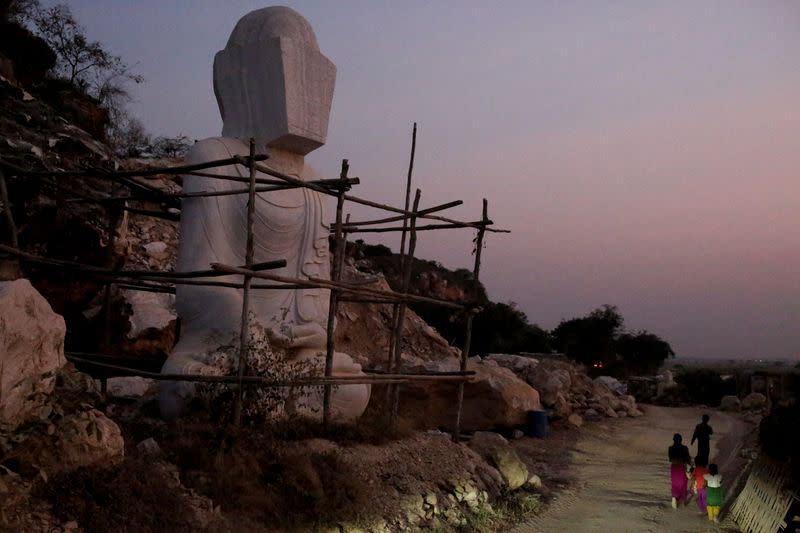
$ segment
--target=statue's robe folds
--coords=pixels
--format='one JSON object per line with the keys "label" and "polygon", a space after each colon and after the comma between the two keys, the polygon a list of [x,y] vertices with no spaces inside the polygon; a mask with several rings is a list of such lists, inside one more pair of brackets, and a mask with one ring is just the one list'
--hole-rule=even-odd
{"label": "statue's robe folds", "polygon": [[[287,266],[270,272],[289,277],[329,279],[328,226],[325,221],[322,195],[305,187],[256,194],[253,230],[255,263],[285,259]],[[225,196],[185,198],[182,205],[177,271],[206,270],[212,262],[238,266],[245,264],[247,233],[247,193]],[[291,349],[311,348],[324,349],[330,291],[322,289],[292,289],[288,290],[251,290],[249,307],[252,319],[270,331],[271,337],[284,339],[284,347]],[[191,357],[207,351],[209,346],[229,343],[239,335],[243,291],[224,287],[178,285],[175,304],[181,321],[181,336],[172,354]],[[249,154],[248,145],[237,139],[218,138],[205,140],[195,145],[187,157],[187,164],[191,164]],[[247,183],[188,175],[183,177],[183,192],[218,192],[247,189]],[[240,165],[231,165],[208,170],[214,174],[249,178],[249,169]],[[302,175],[291,176],[303,180],[316,179],[309,167],[305,167]],[[213,278],[217,280],[242,283],[242,275]],[[257,177],[275,179],[259,172]]]}
{"label": "statue's robe folds", "polygon": [[[328,245],[329,227],[326,222],[322,195],[305,187],[257,194],[253,230],[255,263],[284,259],[287,267],[269,271],[288,277],[330,279],[330,263]],[[241,320],[243,290],[226,287],[179,285],[176,294],[176,308],[181,321],[180,338],[162,369],[162,373],[179,374],[209,373],[209,355],[219,347],[238,343]],[[247,193],[225,196],[185,198],[182,204],[179,250],[176,271],[206,270],[212,262],[237,266],[245,264],[247,233]],[[311,360],[319,371],[323,368],[329,303],[329,290],[315,289],[250,290],[250,318],[267,330],[273,347],[283,349],[287,356],[296,360]],[[198,142],[187,155],[187,165],[249,154],[248,146],[238,139],[216,138]],[[337,388],[332,400],[332,414],[343,419],[352,419],[363,413],[369,398],[369,385],[350,385]],[[195,392],[191,382],[162,382],[161,397],[162,413],[168,417],[178,416]],[[187,175],[183,177],[183,189],[185,193],[247,189],[247,183]],[[360,367],[346,354],[337,352],[334,357],[333,375],[362,375]],[[249,169],[238,164],[207,170],[213,174],[249,178]],[[319,179],[308,166],[298,172],[285,172],[293,177],[305,180]],[[321,402],[321,390],[309,393],[307,404],[313,406]],[[233,275],[209,279],[242,283],[242,275]],[[270,178],[267,174],[258,173],[258,178]],[[271,283],[265,280],[253,280],[259,283]]]}

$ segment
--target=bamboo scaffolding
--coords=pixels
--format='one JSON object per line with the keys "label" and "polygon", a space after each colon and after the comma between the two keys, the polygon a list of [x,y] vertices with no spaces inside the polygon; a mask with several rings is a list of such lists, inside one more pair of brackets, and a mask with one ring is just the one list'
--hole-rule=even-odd
{"label": "bamboo scaffolding", "polygon": [[[44,258],[0,243],[0,251],[19,258],[27,262],[38,263],[61,268],[71,268],[98,274],[107,274],[113,277],[129,277],[177,279],[183,279],[213,277],[220,277],[228,275],[216,269],[180,272],[171,272],[140,270],[117,270],[64,260]],[[282,268],[286,266],[286,260],[276,260],[251,265],[251,270],[256,271]]]}
{"label": "bamboo scaffolding", "polygon": [[[125,207],[124,203],[122,206],[113,206],[107,210],[108,218],[108,241],[106,253],[106,268],[114,273],[119,270],[114,264],[114,252],[116,241],[117,228],[123,219],[122,210],[120,209]],[[107,350],[111,344],[111,323],[112,319],[110,303],[111,299],[111,283],[107,283],[103,289],[101,309],[104,319],[104,346]],[[106,383],[104,379],[102,382],[102,391],[105,392]]]}
{"label": "bamboo scaffolding", "polygon": [[177,293],[175,287],[162,285],[139,283],[134,284],[128,283],[116,283],[117,288],[126,290],[161,293],[173,294]]}
{"label": "bamboo scaffolding", "polygon": [[[477,297],[482,250],[485,233],[485,227],[481,227],[478,231],[476,239],[476,244],[474,268],[473,273],[473,298]],[[462,350],[460,366],[461,371],[467,370],[467,364],[471,343],[472,326],[474,317],[472,310],[466,311],[465,338]],[[453,441],[458,442],[460,437],[461,423],[464,395],[464,384],[460,383],[458,387],[456,417],[455,426],[453,434]],[[483,198],[482,217],[483,221],[488,219],[488,202]]]}
{"label": "bamboo scaffolding", "polygon": [[[245,374],[247,362],[246,361],[249,348],[248,336],[249,332],[249,295],[252,276],[245,273],[243,284],[242,303],[238,368],[238,388],[234,410],[234,427],[240,427],[244,390],[242,386],[242,380]],[[250,137],[249,146],[249,174],[250,178],[247,208],[247,226],[245,266],[246,270],[252,270],[254,254],[254,241],[253,230],[256,195],[255,139]]]}
{"label": "bamboo scaffolding", "polygon": [[[344,159],[339,179],[303,181],[272,169],[262,163],[268,156],[255,153],[255,141],[250,139],[249,156],[237,156],[196,164],[115,172],[99,169],[48,171],[26,170],[0,158],[0,192],[12,238],[10,246],[0,244],[0,252],[40,268],[66,270],[71,274],[94,277],[110,286],[115,283],[121,289],[174,293],[178,284],[242,289],[243,300],[236,375],[229,376],[161,374],[89,359],[71,352],[67,358],[75,362],[160,380],[226,383],[237,386],[233,425],[240,426],[245,385],[279,387],[324,386],[323,425],[329,426],[332,386],[348,384],[388,384],[387,398],[391,423],[396,421],[399,404],[399,384],[415,381],[447,381],[459,383],[454,438],[459,438],[465,384],[475,374],[466,370],[473,318],[478,309],[474,302],[459,302],[410,294],[409,289],[418,232],[443,229],[472,228],[477,230],[473,284],[476,292],[485,232],[505,233],[509,231],[490,227],[495,223],[488,218],[487,201],[483,200],[483,215],[480,221],[461,221],[434,214],[464,203],[459,200],[422,209],[418,206],[421,194],[417,189],[411,211],[409,204],[416,145],[417,123],[414,123],[403,209],[346,194],[360,179],[347,177],[348,163]],[[127,202],[159,202],[174,207],[184,198],[218,197],[247,194],[247,247],[243,267],[213,263],[210,270],[186,272],[168,272],[116,269],[109,263],[106,268],[37,256],[20,250],[2,168],[24,177],[66,176],[108,179],[128,187],[130,194],[66,199],[66,203],[105,203],[113,213],[127,212],[179,221],[180,213],[131,207]],[[249,299],[251,290],[283,290],[319,287],[330,291],[324,375],[278,380],[246,375],[248,340]],[[285,261],[254,264],[253,228],[256,194],[304,187],[337,198],[336,219],[331,228],[335,249],[330,279],[289,277],[262,271],[285,267]],[[466,311],[465,340],[459,372],[400,373],[402,331],[407,305],[413,303],[429,304]],[[364,376],[332,376],[335,351],[335,320],[339,302],[369,303],[393,305],[387,370],[366,370]],[[374,280],[342,281],[346,251],[346,235],[353,233],[381,233],[401,231],[400,269],[402,276],[400,293],[368,287]],[[160,174],[179,174],[246,183],[248,187],[234,190],[167,193],[135,179]],[[344,206],[347,201],[396,214],[385,218],[351,222],[349,213],[343,223]],[[248,169],[248,177],[213,173],[209,169],[240,164]],[[231,275],[243,276],[242,282],[207,279]],[[367,227],[394,222],[402,222],[398,227]],[[440,223],[417,225],[418,219],[434,220]],[[273,283],[253,283],[257,278]],[[260,172],[272,178],[258,177]],[[109,293],[106,287],[104,304]]]}
{"label": "bamboo scaffolding", "polygon": [[[345,228],[352,227],[356,227],[368,225],[373,225],[407,220],[409,217],[405,215],[400,215],[381,219],[371,220],[356,222],[347,222],[344,226]],[[462,205],[464,201],[458,200],[420,210],[418,215],[428,214],[441,211]]]}
{"label": "bamboo scaffolding", "polygon": [[[344,179],[326,179],[303,181],[303,183],[309,183],[333,190],[350,189],[352,185],[360,184],[360,179],[356,177]],[[183,175],[197,176],[229,181],[249,183],[249,179],[241,176],[224,175],[207,172],[188,172]],[[256,178],[257,185],[268,185],[279,186],[285,188],[301,188],[301,186],[289,184],[285,181],[280,179]]]}
{"label": "bamboo scaffolding", "polygon": [[333,377],[317,376],[312,376],[291,380],[273,380],[260,376],[238,376],[203,374],[167,374],[156,372],[151,372],[135,368],[92,360],[85,357],[76,356],[73,352],[65,352],[65,358],[71,362],[88,365],[161,381],[185,381],[203,383],[225,383],[236,384],[251,385],[270,387],[321,386],[328,385],[374,384],[398,383],[414,381],[438,381],[451,382],[468,381],[472,379],[472,374],[445,375],[433,374],[402,374],[394,375],[390,374],[358,376],[337,376]]}
{"label": "bamboo scaffolding", "polygon": [[[260,171],[264,173],[301,187],[305,187],[330,196],[336,196],[336,193],[314,184],[297,179],[274,170],[262,164],[256,163],[256,168]],[[417,216],[406,210],[364,199],[351,195],[345,194],[345,200],[362,205],[400,214],[408,217]],[[419,218],[436,220],[453,224],[472,224],[432,214],[418,215]],[[492,225],[494,222],[488,219],[480,224],[483,225]],[[495,230],[492,228],[485,228],[485,231],[503,232],[503,230]]]}
{"label": "bamboo scaffolding", "polygon": [[[249,194],[250,190],[248,188],[223,191],[201,191],[189,193],[167,193],[162,191],[150,192],[142,196],[131,195],[123,196],[111,196],[99,198],[82,197],[78,198],[70,198],[63,201],[67,203],[96,203],[100,204],[130,201],[155,202],[176,199],[214,197]],[[261,193],[300,188],[277,180],[256,179],[257,183],[271,183],[271,185],[256,188],[256,193]],[[250,182],[247,178],[236,178],[228,176],[221,176],[208,173],[202,175],[209,177],[214,177],[225,180]],[[341,180],[319,180],[313,182],[329,188],[336,188],[331,182]],[[351,178],[346,185],[339,184],[338,187],[348,187],[359,182],[359,178]],[[148,211],[154,213],[161,213],[153,211]]]}
{"label": "bamboo scaffolding", "polygon": [[427,303],[455,309],[469,308],[471,304],[463,303],[404,293],[400,294],[388,291],[367,288],[343,282],[333,282],[313,277],[305,279],[288,277],[260,272],[254,272],[244,269],[218,263],[212,263],[211,267],[222,272],[233,274],[244,274],[250,272],[253,277],[287,283],[294,283],[300,286],[311,288],[318,288],[337,289],[359,295],[401,299],[406,302]]}
{"label": "bamboo scaffolding", "polygon": [[399,303],[395,300],[375,298],[370,298],[355,296],[351,296],[343,295],[339,299],[340,302],[357,303],[390,304]]}
{"label": "bamboo scaffolding", "polygon": [[[400,273],[404,272],[406,233],[409,215],[410,195],[416,144],[417,125],[415,121],[412,131],[412,141],[409,160],[409,165],[406,178],[406,183],[404,199],[404,212],[401,216],[402,222],[401,244],[399,254],[399,261]],[[391,371],[395,364],[395,358],[398,357],[396,350],[396,336],[398,332],[399,316],[399,301],[393,305],[392,312],[387,368]],[[388,386],[386,393],[386,403],[389,408],[389,426],[393,428],[395,423],[393,407],[394,390],[395,386]]]}
{"label": "bamboo scaffolding", "polygon": [[[464,223],[442,224],[425,225],[417,227],[415,231],[425,231],[445,229],[470,228],[473,229],[479,226],[483,222],[466,222]],[[347,233],[376,233],[399,232],[405,231],[404,227],[368,228],[352,227],[346,229]],[[498,229],[494,229],[495,232],[500,233],[510,233],[510,230]]]}
{"label": "bamboo scaffolding", "polygon": [[[403,274],[401,289],[403,293],[407,293],[409,289],[417,238],[416,229],[416,217],[412,216],[409,220],[409,243],[408,252],[404,255],[402,264]],[[392,352],[392,365],[389,370],[395,372],[399,369],[402,356],[402,332],[405,319],[406,307],[405,302],[401,302],[396,306],[397,310],[396,320],[394,326],[395,330],[393,335],[394,345]],[[399,407],[399,398],[400,388],[398,384],[391,388],[392,392],[391,409],[390,419],[392,428],[396,425]],[[421,193],[420,189],[416,189],[412,212],[416,212],[418,210]]]}
{"label": "bamboo scaffolding", "polygon": [[[247,157],[241,156],[227,158],[189,165],[183,165],[168,167],[160,167],[126,171],[109,171],[102,169],[95,169],[75,171],[71,170],[46,170],[42,171],[28,170],[13,164],[6,160],[0,158],[0,167],[5,167],[15,174],[20,176],[43,177],[71,176],[78,177],[95,177],[102,178],[112,176],[116,178],[121,178],[147,176],[163,174],[184,174],[192,171],[236,164],[241,164],[248,167]],[[267,154],[259,154],[254,156],[254,161],[263,161],[268,159]]]}
{"label": "bamboo scaffolding", "polygon": [[[196,164],[125,171],[117,171],[113,172],[102,169],[95,169],[79,171],[62,170],[58,171],[34,171],[24,169],[0,158],[0,164],[20,176],[59,176],[92,177],[110,179],[120,179],[165,174],[185,174],[211,168],[236,164],[248,167],[251,157],[257,170],[294,186],[308,188],[327,195],[337,196],[336,192],[320,184],[324,182],[332,183],[340,180],[316,180],[320,183],[302,181],[274,170],[258,162],[266,160],[267,156],[263,154],[253,156],[238,156]],[[382,204],[350,195],[345,195],[345,200],[371,207],[397,213],[410,218],[411,213],[405,210]],[[417,215],[421,218],[431,219],[453,224],[471,224],[429,213]],[[126,185],[140,187],[151,193],[158,190],[136,181],[127,180]],[[239,177],[216,175],[208,172],[209,177],[238,181],[247,179]],[[485,231],[499,231],[487,227]],[[492,225],[492,221],[486,221],[486,225]],[[270,180],[270,184],[278,184]]]}
{"label": "bamboo scaffolding", "polygon": [[[344,198],[344,188],[340,188],[337,197],[336,218],[333,230],[335,246],[331,280],[338,283],[341,279],[341,273],[346,244],[343,236],[342,225]],[[332,376],[335,347],[335,321],[337,313],[339,290],[331,289],[329,295],[329,310],[326,331],[326,352],[324,373],[327,378]],[[323,426],[326,430],[330,424],[330,409],[332,389],[329,385],[324,388],[323,405]],[[343,159],[341,168],[340,179],[346,180],[349,167],[348,159]]]}
{"label": "bamboo scaffolding", "polygon": [[0,170],[0,201],[2,201],[3,210],[5,214],[6,221],[10,235],[10,238],[13,248],[18,248],[18,230],[11,209],[11,205],[4,173]]}
{"label": "bamboo scaffolding", "polygon": [[[5,217],[11,243],[13,248],[18,248],[18,229],[11,209],[11,205],[4,173],[0,167],[0,200]],[[19,264],[19,260],[17,259],[8,264],[8,270],[0,262],[0,273],[3,277],[7,276],[12,279],[16,278],[20,275]]]}

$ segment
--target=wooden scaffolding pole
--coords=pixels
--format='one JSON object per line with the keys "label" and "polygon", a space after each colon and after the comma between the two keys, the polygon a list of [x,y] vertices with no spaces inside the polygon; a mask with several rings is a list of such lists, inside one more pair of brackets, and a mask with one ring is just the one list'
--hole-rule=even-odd
{"label": "wooden scaffolding pole", "polygon": [[[389,369],[391,373],[398,371],[401,365],[402,351],[402,335],[407,304],[404,301],[395,306],[397,309],[397,314],[392,337],[394,341],[393,354],[393,366]],[[409,221],[409,246],[407,254],[405,254],[403,264],[403,274],[401,290],[404,294],[408,293],[413,265],[417,238],[416,233],[416,217],[412,216]],[[391,412],[390,417],[391,427],[395,427],[397,419],[399,406],[399,384],[391,387],[392,393],[390,406]],[[421,192],[418,188],[416,191],[412,212],[416,212],[418,208],[421,194]]]}
{"label": "wooden scaffolding pole", "polygon": [[[243,285],[242,306],[238,368],[238,387],[234,411],[234,426],[239,428],[241,421],[244,390],[242,384],[247,362],[247,355],[249,351],[249,294],[252,276],[245,273]],[[256,194],[255,140],[251,138],[249,144],[249,166],[250,182],[247,207],[247,232],[245,266],[249,270],[253,263],[254,249],[253,223],[254,217]]]}
{"label": "wooden scaffolding pole", "polygon": [[[401,215],[402,225],[401,241],[399,253],[399,270],[401,274],[401,279],[404,271],[406,234],[409,214],[410,195],[416,144],[417,125],[415,121],[412,131],[412,142],[406,184],[404,202],[404,213]],[[395,358],[400,356],[396,353],[396,334],[398,326],[399,314],[399,303],[394,303],[392,311],[387,368],[388,372],[393,370],[395,363]],[[394,427],[393,409],[394,387],[390,385],[386,391],[386,404],[389,409],[389,423],[390,427]]]}
{"label": "wooden scaffolding pole", "polygon": [[402,301],[418,303],[425,303],[453,309],[462,309],[474,306],[471,302],[460,302],[440,299],[405,293],[399,293],[360,286],[353,282],[334,282],[315,277],[301,278],[294,278],[261,272],[257,272],[233,266],[212,262],[211,267],[222,272],[237,274],[249,274],[256,278],[292,284],[305,288],[319,288],[338,289],[343,292],[369,297],[386,298],[396,301]]}
{"label": "wooden scaffolding pole", "polygon": [[[335,244],[334,257],[331,275],[332,282],[340,282],[345,244],[342,229],[342,223],[344,200],[344,187],[338,191],[337,199],[336,218],[334,228],[334,240]],[[339,291],[335,288],[330,290],[329,303],[329,313],[326,331],[327,335],[326,344],[325,375],[326,379],[332,377],[333,363],[335,348],[335,322],[338,309],[338,299]],[[330,407],[332,392],[332,388],[329,384],[324,387],[323,408],[323,427],[328,430],[331,419]],[[340,179],[346,181],[349,168],[348,159],[343,159],[341,168]]]}
{"label": "wooden scaffolding pole", "polygon": [[[2,208],[5,215],[11,246],[15,249],[19,247],[18,238],[18,230],[13,215],[5,177],[2,168],[0,168],[0,202],[2,202]],[[2,263],[0,263],[0,279],[7,277],[11,279],[15,279],[21,275],[18,259],[7,263],[7,267],[3,267]],[[8,272],[4,270],[8,267]]]}
{"label": "wooden scaffolding pole", "polygon": [[[80,171],[65,170],[51,171],[47,170],[39,171],[25,169],[0,158],[0,167],[4,167],[21,176],[45,177],[54,176],[64,176],[104,178],[108,177],[121,178],[149,176],[161,174],[185,174],[193,171],[237,164],[248,166],[247,158],[240,156],[236,156],[228,158],[220,159],[196,164],[167,167],[160,167],[136,170],[122,171],[108,171],[101,169],[80,170]],[[264,153],[252,156],[252,161],[263,161],[269,159]]]}
{"label": "wooden scaffolding pole", "polygon": [[183,381],[203,383],[225,383],[239,385],[252,385],[268,387],[284,387],[337,385],[398,383],[414,381],[427,382],[451,382],[468,381],[472,379],[473,374],[467,373],[440,373],[414,374],[416,373],[345,376],[329,377],[319,376],[310,376],[291,379],[275,380],[261,376],[252,376],[246,375],[242,377],[226,375],[194,374],[164,374],[100,361],[87,358],[88,354],[77,352],[65,352],[65,356],[68,361],[94,367],[115,370],[130,375],[134,375],[164,381]]}
{"label": "wooden scaffolding pole", "polygon": [[[473,274],[473,299],[477,299],[481,258],[485,231],[485,226],[481,226],[478,230],[476,241],[475,260]],[[462,372],[466,371],[471,342],[472,327],[474,316],[474,309],[465,310],[466,315],[465,336],[462,352],[460,368]],[[453,434],[453,440],[458,443],[460,436],[461,423],[464,394],[464,383],[460,383],[458,387],[457,400],[457,408],[455,426]],[[486,199],[483,199],[482,220],[488,220],[488,203]]]}
{"label": "wooden scaffolding pole", "polygon": [[[403,215],[399,215],[381,219],[369,220],[357,222],[346,222],[344,226],[346,231],[349,228],[356,228],[367,225],[374,225],[392,222],[398,222],[409,218],[409,216]],[[418,217],[423,215],[437,212],[452,208],[463,204],[462,200],[457,200],[423,209],[418,212]]]}

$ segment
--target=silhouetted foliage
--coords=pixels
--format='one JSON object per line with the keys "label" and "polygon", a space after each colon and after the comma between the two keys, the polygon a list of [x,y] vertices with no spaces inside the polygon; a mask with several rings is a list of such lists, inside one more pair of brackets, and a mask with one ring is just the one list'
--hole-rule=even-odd
{"label": "silhouetted foliage", "polygon": [[40,46],[16,43],[17,47],[27,49],[27,54],[31,56],[30,67],[25,61],[16,61],[18,66],[43,72],[47,69],[54,80],[63,80],[81,94],[96,100],[107,112],[107,137],[112,140],[125,136],[114,130],[129,128],[125,109],[131,98],[127,88],[132,83],[139,84],[144,78],[135,72],[122,58],[106,50],[101,43],[89,39],[67,5],[61,4],[44,7],[36,0],[11,0],[4,8],[10,20],[33,31],[41,41]]}
{"label": "silhouetted foliage", "polygon": [[634,334],[625,333],[618,336],[616,343],[616,352],[621,357],[627,371],[634,374],[647,375],[656,374],[662,363],[667,359],[675,355],[670,345],[658,336],[645,331],[641,331]]}
{"label": "silhouetted foliage", "polygon": [[570,358],[589,367],[590,373],[622,376],[634,374],[654,374],[666,359],[675,355],[670,345],[658,336],[643,330],[635,333],[624,333],[624,319],[615,306],[605,305],[594,310],[586,316],[563,321],[552,331],[553,347]]}
{"label": "silhouetted foliage", "polygon": [[373,245],[363,244],[363,257],[387,257],[392,255],[392,252],[390,248],[386,246],[381,244]]}
{"label": "silhouetted foliage", "polygon": [[130,68],[120,57],[110,53],[99,42],[89,40],[83,27],[79,24],[66,4],[59,4],[46,8],[36,5],[31,10],[30,19],[39,34],[56,54],[57,62],[54,68],[54,75],[63,78],[105,104],[119,97],[121,93],[128,94],[124,86],[129,82],[139,83],[143,80],[141,76],[132,72]]}
{"label": "silhouetted foliage", "polygon": [[561,322],[552,332],[554,348],[577,362],[590,366],[601,361],[605,366],[612,363],[616,360],[615,344],[616,338],[622,329],[624,321],[615,306],[606,305],[593,311],[585,317],[575,318]]}
{"label": "silhouetted foliage", "polygon": [[496,303],[488,302],[475,317],[473,323],[473,331],[472,354],[535,352],[551,352],[550,335],[537,325],[529,323],[526,314],[517,308],[516,303]]}
{"label": "silhouetted foliage", "polygon": [[781,461],[790,461],[790,466],[793,470],[793,488],[800,488],[800,431],[796,431],[800,424],[800,406],[794,404],[793,406],[773,408],[769,415],[762,420],[759,427],[759,440],[763,451],[772,458]]}
{"label": "silhouetted foliage", "polygon": [[28,30],[24,25],[30,14],[35,4],[30,0],[0,0],[0,53],[12,60],[14,67],[14,75],[18,78],[28,81],[41,79],[56,63],[56,54],[50,48],[45,41]]}
{"label": "silhouetted foliage", "polygon": [[710,406],[718,406],[723,396],[736,394],[736,386],[734,380],[728,381],[723,380],[719,373],[713,370],[704,369],[686,370],[676,375],[675,379],[676,383],[685,386],[691,404],[702,404]]}
{"label": "silhouetted foliage", "polygon": [[168,137],[160,136],[155,139],[149,149],[152,156],[162,158],[176,158],[183,157],[191,146],[189,138],[184,135],[180,135],[175,137]]}
{"label": "silhouetted foliage", "polygon": [[127,113],[122,113],[117,118],[116,126],[110,130],[108,134],[108,141],[117,154],[123,157],[140,157],[148,153],[151,148],[151,140],[150,136],[141,122],[137,119],[128,115]]}

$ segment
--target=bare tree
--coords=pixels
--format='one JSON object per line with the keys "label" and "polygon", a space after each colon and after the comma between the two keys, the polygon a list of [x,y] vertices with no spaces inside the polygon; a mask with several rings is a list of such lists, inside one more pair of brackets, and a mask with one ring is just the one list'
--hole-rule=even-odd
{"label": "bare tree", "polygon": [[148,153],[151,149],[151,139],[142,123],[136,118],[131,116],[123,110],[112,121],[112,127],[109,128],[108,137],[108,141],[116,153],[122,157],[140,157]]}
{"label": "bare tree", "polygon": [[65,80],[82,92],[97,99],[103,107],[109,111],[109,123],[106,134],[112,144],[127,137],[129,142],[136,139],[136,143],[127,145],[122,151],[138,150],[145,132],[139,122],[133,123],[125,108],[131,99],[128,89],[131,83],[137,84],[143,82],[143,77],[135,72],[122,58],[109,52],[97,41],[87,39],[84,28],[77,22],[68,6],[62,3],[44,9],[37,0],[12,0],[20,5],[14,9],[20,13],[19,18],[27,21],[56,54],[57,60],[52,74]]}
{"label": "bare tree", "polygon": [[158,137],[153,141],[151,149],[152,154],[156,157],[171,158],[176,158],[183,157],[186,153],[191,145],[188,137],[184,135],[180,135],[176,137]]}

